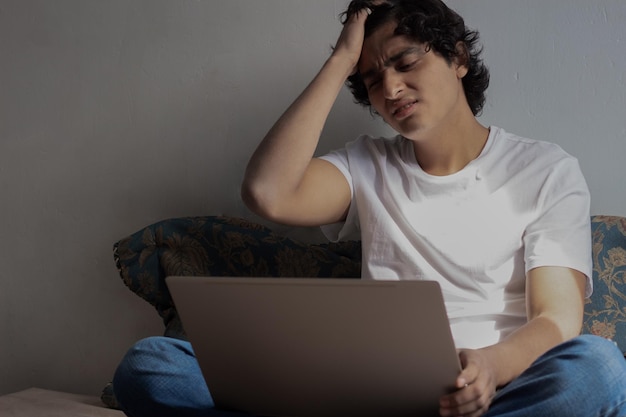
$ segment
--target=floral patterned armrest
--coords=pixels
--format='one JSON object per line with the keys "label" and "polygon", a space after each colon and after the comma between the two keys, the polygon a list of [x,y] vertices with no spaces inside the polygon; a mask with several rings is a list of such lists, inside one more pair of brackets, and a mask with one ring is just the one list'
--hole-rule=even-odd
{"label": "floral patterned armrest", "polygon": [[584,317],[583,333],[593,334],[613,340],[626,355],[626,218],[615,216],[592,216],[593,257],[593,271],[594,291],[592,297],[586,301]]}
{"label": "floral patterned armrest", "polygon": [[154,306],[164,322],[167,336],[185,338],[185,334],[179,320],[164,279],[171,275],[206,276],[303,277],[325,277],[348,278],[360,277],[361,246],[359,242],[345,242],[325,244],[306,244],[276,234],[266,227],[238,218],[217,216],[169,219],[153,224],[121,240],[114,245],[114,257],[122,280],[133,292]]}

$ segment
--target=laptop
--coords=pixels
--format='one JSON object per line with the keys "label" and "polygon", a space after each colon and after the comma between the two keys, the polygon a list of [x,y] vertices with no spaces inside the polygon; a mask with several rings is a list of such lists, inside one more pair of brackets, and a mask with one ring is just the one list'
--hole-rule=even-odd
{"label": "laptop", "polygon": [[338,279],[191,277],[171,276],[166,282],[203,374],[217,408],[247,413],[257,416],[297,417],[438,416],[438,398],[452,390],[460,368],[439,285],[431,281],[376,281],[353,279]]}

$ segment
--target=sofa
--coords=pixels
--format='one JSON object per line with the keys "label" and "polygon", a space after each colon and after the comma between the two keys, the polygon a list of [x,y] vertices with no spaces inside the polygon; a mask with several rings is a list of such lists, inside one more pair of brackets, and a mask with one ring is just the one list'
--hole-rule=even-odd
{"label": "sofa", "polygon": [[[158,222],[140,230],[114,244],[114,258],[122,280],[129,289],[154,307],[164,324],[164,336],[186,339],[185,332],[165,283],[165,278],[171,275],[265,277],[302,277],[359,279],[361,263],[361,247],[358,241],[315,244],[298,241],[274,232],[268,227],[239,218],[224,216],[205,216],[170,219]],[[594,294],[586,302],[582,332],[612,339],[626,354],[626,218],[617,216],[591,216]],[[113,408],[117,406],[110,383],[103,391],[102,402]]]}

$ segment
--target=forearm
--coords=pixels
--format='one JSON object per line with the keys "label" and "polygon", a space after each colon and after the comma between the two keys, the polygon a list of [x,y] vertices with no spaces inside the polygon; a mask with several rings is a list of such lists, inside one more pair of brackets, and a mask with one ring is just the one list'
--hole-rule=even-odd
{"label": "forearm", "polygon": [[573,331],[571,326],[565,328],[556,324],[555,319],[545,316],[538,316],[528,322],[504,340],[497,344],[481,349],[492,365],[495,372],[495,377],[498,387],[504,386],[518,376],[544,353],[559,344],[577,335],[579,331]]}
{"label": "forearm", "polygon": [[345,57],[333,55],[327,61],[314,79],[269,131],[253,155],[246,170],[242,191],[245,200],[250,205],[268,204],[267,200],[280,201],[287,195],[297,189],[315,152],[324,125],[334,103],[347,77],[356,63]]}
{"label": "forearm", "polygon": [[523,372],[541,355],[555,346],[578,335],[582,326],[586,277],[581,272],[567,268],[555,267],[540,267],[529,271],[526,283],[528,322],[498,344],[483,349],[486,354],[492,357],[498,386],[506,384]]}
{"label": "forearm", "polygon": [[487,410],[498,388],[506,385],[525,371],[538,358],[553,347],[576,335],[578,331],[572,330],[579,326],[573,325],[576,320],[566,320],[565,327],[560,321],[558,315],[554,316],[540,314],[534,316],[523,326],[499,343],[477,350],[461,350],[460,355],[463,370],[454,384],[458,390],[441,398],[441,408],[440,412],[442,416],[452,416],[464,414],[468,411],[483,413]]}

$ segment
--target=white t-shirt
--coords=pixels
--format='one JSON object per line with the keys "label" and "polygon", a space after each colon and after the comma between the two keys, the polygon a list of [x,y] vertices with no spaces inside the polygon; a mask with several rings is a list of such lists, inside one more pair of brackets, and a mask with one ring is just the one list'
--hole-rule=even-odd
{"label": "white t-shirt", "polygon": [[409,279],[435,280],[440,283],[457,348],[478,348],[496,343],[526,322],[525,275],[531,269],[543,266],[560,266],[579,270],[587,276],[587,297],[591,294],[592,263],[589,208],[590,195],[577,161],[554,144],[521,138],[491,126],[488,140],[480,156],[457,173],[447,176],[432,176],[423,171],[416,160],[412,142],[400,136],[388,139],[363,136],[322,158],[334,164],[345,176],[351,188],[352,202],[345,223],[323,227],[325,232],[332,240],[360,237],[363,251],[362,278],[394,280]]}

